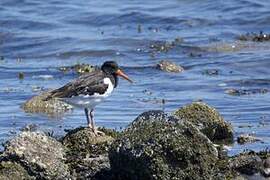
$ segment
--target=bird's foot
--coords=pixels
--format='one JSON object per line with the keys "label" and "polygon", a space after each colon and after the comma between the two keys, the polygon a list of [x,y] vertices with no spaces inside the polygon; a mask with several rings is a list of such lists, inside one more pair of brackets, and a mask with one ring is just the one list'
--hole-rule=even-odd
{"label": "bird's foot", "polygon": [[93,131],[96,136],[104,136],[106,134],[104,132],[100,131],[96,128],[92,128]]}
{"label": "bird's foot", "polygon": [[98,130],[98,128],[95,128],[94,126],[94,128],[90,125],[88,125],[89,127],[93,132],[95,136],[103,136],[106,134],[103,132]]}

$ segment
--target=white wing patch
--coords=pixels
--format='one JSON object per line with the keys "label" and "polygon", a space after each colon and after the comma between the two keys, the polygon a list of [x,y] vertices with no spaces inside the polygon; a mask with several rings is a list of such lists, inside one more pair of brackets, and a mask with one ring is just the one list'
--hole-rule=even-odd
{"label": "white wing patch", "polygon": [[113,91],[114,87],[110,79],[105,77],[103,83],[108,85],[108,87],[104,94],[94,93],[94,94],[90,96],[88,95],[84,95],[74,96],[70,98],[68,98],[62,99],[69,104],[70,104],[76,107],[85,108],[93,108],[100,103],[104,101],[106,97],[110,96]]}

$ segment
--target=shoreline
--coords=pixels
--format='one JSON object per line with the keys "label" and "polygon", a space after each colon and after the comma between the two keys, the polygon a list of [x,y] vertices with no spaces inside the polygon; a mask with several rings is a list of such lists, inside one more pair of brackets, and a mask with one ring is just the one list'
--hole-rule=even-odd
{"label": "shoreline", "polygon": [[95,136],[89,128],[82,127],[71,130],[63,137],[57,140],[49,134],[42,132],[37,132],[27,129],[14,138],[5,143],[5,148],[0,157],[0,177],[3,179],[13,177],[22,177],[26,179],[37,179],[41,178],[46,179],[89,179],[103,180],[108,179],[112,180],[131,179],[170,179],[173,177],[177,179],[207,179],[212,178],[219,179],[238,178],[247,179],[253,177],[265,178],[270,176],[270,154],[269,150],[263,150],[259,152],[247,151],[231,157],[227,156],[226,144],[232,143],[234,139],[232,126],[224,120],[216,110],[205,103],[199,102],[195,102],[180,108],[171,114],[167,114],[162,111],[147,111],[138,116],[123,132],[119,132],[104,128],[100,128],[106,135]]}

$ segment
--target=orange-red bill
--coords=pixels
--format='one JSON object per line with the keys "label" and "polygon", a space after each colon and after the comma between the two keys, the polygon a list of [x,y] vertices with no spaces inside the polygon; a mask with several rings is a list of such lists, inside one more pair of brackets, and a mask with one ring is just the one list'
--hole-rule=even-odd
{"label": "orange-red bill", "polygon": [[123,74],[123,70],[122,72],[119,68],[116,73],[117,75],[122,77],[127,80],[131,83],[133,83],[133,82],[124,72]]}

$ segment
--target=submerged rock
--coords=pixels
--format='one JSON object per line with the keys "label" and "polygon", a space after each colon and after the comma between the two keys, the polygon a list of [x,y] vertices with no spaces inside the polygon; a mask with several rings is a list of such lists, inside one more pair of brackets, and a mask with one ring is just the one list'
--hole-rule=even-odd
{"label": "submerged rock", "polygon": [[248,41],[261,42],[270,41],[270,34],[264,33],[262,31],[259,33],[249,33],[241,35],[236,39],[243,41]]}
{"label": "submerged rock", "polygon": [[205,134],[209,139],[216,142],[219,141],[228,142],[232,142],[233,140],[233,130],[232,125],[224,121],[223,117],[219,114],[217,110],[211,107],[204,103],[200,102],[195,102],[193,103],[188,105],[181,108],[174,112],[174,115],[179,118],[188,121],[192,123],[201,130],[201,132]]}
{"label": "submerged rock", "polygon": [[160,61],[157,65],[157,69],[159,69],[163,71],[169,72],[180,73],[178,72],[183,72],[184,70],[184,68],[179,65],[176,64],[171,61],[167,60],[164,60]]}
{"label": "submerged rock", "polygon": [[236,89],[233,88],[225,90],[225,93],[233,96],[241,96],[245,95],[260,94],[264,94],[268,93],[269,90],[264,88],[260,89]]}
{"label": "submerged rock", "polygon": [[60,67],[59,70],[63,72],[66,72],[73,71],[81,75],[82,74],[92,72],[96,70],[98,68],[89,64],[87,64],[81,63],[83,64],[77,63],[79,64],[76,64],[72,66],[68,66]]}
{"label": "submerged rock", "polygon": [[152,53],[159,53],[163,52],[167,53],[170,49],[171,50],[176,47],[182,44],[185,41],[180,37],[175,38],[174,40],[170,41],[157,41],[153,42],[150,46],[150,48],[152,51]]}
{"label": "submerged rock", "polygon": [[219,75],[220,71],[217,69],[207,69],[203,71],[204,76],[205,75],[214,76]]}
{"label": "submerged rock", "polygon": [[141,114],[121,135],[112,145],[109,152],[109,156],[112,170],[116,176],[118,180],[125,179],[133,180],[162,179],[188,179],[192,177],[192,179],[207,179],[211,178],[216,160],[217,160],[217,151],[212,142],[195,127],[190,123],[186,121],[178,121],[173,117],[168,117],[164,119],[164,114],[159,112],[152,112]]}
{"label": "submerged rock", "polygon": [[47,100],[43,100],[46,99],[50,94],[50,92],[43,92],[42,94],[35,96],[30,99],[23,104],[22,107],[26,113],[43,113],[47,114],[51,116],[55,116],[59,114],[61,114],[72,109],[72,106],[65,103],[54,98],[51,98]]}
{"label": "submerged rock", "polygon": [[64,148],[61,143],[54,139],[45,135],[44,133],[32,132],[27,132],[25,131],[15,138],[6,143],[5,148],[3,155],[6,159],[8,158],[22,165],[34,176],[39,179],[63,179],[69,177],[68,167],[65,165],[64,160],[65,153]]}
{"label": "submerged rock", "polygon": [[69,166],[70,171],[72,172],[72,176],[78,179],[82,179],[93,178],[99,172],[109,170],[110,166],[109,162],[108,153],[109,146],[110,146],[114,139],[109,135],[114,134],[112,135],[118,134],[108,130],[104,130],[105,135],[96,136],[91,129],[82,127],[70,131],[62,140],[63,144],[67,149],[67,157],[66,155],[67,160],[66,162]]}
{"label": "submerged rock", "polygon": [[243,134],[238,137],[237,138],[237,142],[240,144],[251,143],[259,141],[261,141],[261,140],[249,134]]}

